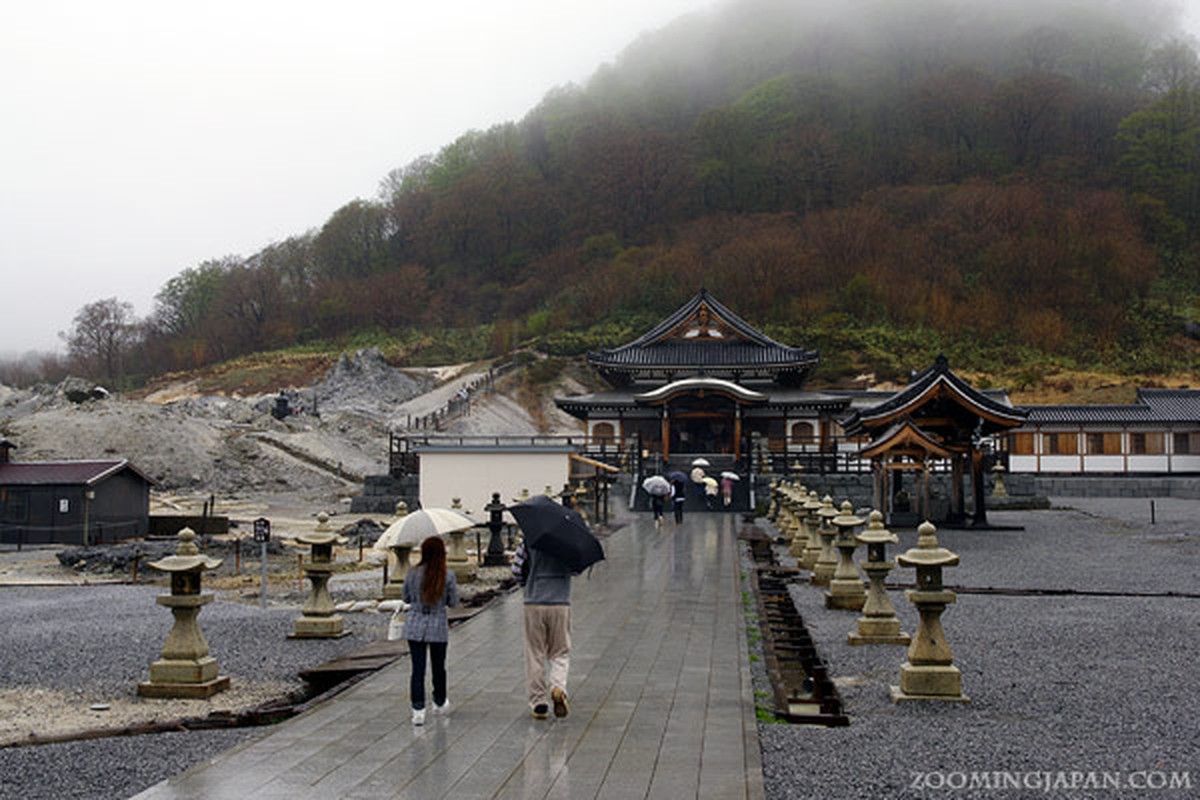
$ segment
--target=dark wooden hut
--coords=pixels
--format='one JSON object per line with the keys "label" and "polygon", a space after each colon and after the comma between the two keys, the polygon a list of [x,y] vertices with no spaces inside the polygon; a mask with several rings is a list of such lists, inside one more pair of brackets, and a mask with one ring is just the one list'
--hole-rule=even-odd
{"label": "dark wooden hut", "polygon": [[96,544],[146,536],[149,523],[149,494],[154,482],[126,460],[14,462],[8,457],[15,445],[6,440],[0,440],[0,542],[12,544]]}

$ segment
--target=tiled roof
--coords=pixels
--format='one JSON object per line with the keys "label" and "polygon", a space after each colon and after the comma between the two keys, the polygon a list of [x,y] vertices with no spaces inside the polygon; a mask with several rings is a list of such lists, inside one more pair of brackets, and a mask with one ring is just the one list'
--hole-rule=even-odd
{"label": "tiled roof", "polygon": [[[588,353],[589,361],[601,369],[709,369],[726,370],[749,369],[808,370],[817,363],[817,352],[784,345],[764,335],[728,309],[702,288],[699,293],[647,333],[630,343],[614,348]],[[738,340],[679,341],[668,337],[699,310],[701,305],[706,306],[716,318],[738,336]]]}
{"label": "tiled roof", "polygon": [[[634,397],[655,387],[640,384],[625,388],[587,394],[555,398],[556,405],[561,409],[582,419],[588,410],[627,409],[646,407]],[[743,387],[766,395],[765,407],[819,408],[836,412],[845,409],[849,403],[846,398],[826,393],[755,383],[747,383]]]}
{"label": "tiled roof", "polygon": [[1176,389],[1138,389],[1136,403],[1124,405],[1035,405],[1023,407],[1028,411],[1028,424],[1079,424],[1200,423],[1200,390]]}
{"label": "tiled roof", "polygon": [[1014,407],[998,399],[996,393],[979,391],[952,372],[945,357],[939,355],[933,366],[916,376],[909,385],[888,399],[872,407],[860,409],[843,424],[848,432],[853,432],[901,413],[905,413],[906,408],[920,400],[938,383],[942,383],[965,402],[973,405],[978,409],[1013,424],[1019,424],[1026,416],[1025,410]]}
{"label": "tiled roof", "polygon": [[106,460],[101,461],[23,462],[0,463],[0,485],[34,486],[39,485],[93,485],[125,468],[130,469],[148,482],[154,482],[125,460]]}
{"label": "tiled roof", "polygon": [[743,342],[660,342],[638,347],[628,345],[615,349],[589,354],[592,363],[602,366],[613,366],[655,368],[782,368],[797,368],[811,366],[815,361],[815,356],[808,351],[773,343],[769,345]]}

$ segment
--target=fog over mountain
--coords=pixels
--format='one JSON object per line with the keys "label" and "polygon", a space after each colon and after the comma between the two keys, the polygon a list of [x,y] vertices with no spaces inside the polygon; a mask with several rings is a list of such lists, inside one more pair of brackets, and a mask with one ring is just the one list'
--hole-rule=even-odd
{"label": "fog over mountain", "polygon": [[[362,1],[335,10],[320,5],[270,4],[249,12],[229,2],[183,12],[135,0],[107,4],[102,12],[85,3],[18,12],[0,36],[0,70],[22,78],[0,85],[0,99],[15,110],[0,165],[11,178],[0,188],[0,271],[20,287],[20,299],[0,315],[0,354],[60,346],[56,335],[85,304],[108,298],[131,303],[138,319],[161,311],[151,300],[175,280],[207,263],[231,273],[262,264],[287,265],[327,279],[347,279],[332,235],[359,210],[390,214],[386,253],[364,271],[374,274],[410,270],[403,299],[412,302],[428,287],[430,316],[377,319],[367,324],[394,327],[452,320],[436,295],[449,279],[464,281],[468,294],[495,280],[497,285],[525,285],[536,299],[532,306],[488,307],[471,297],[459,319],[489,323],[499,315],[527,326],[527,315],[551,295],[544,277],[563,274],[564,259],[613,258],[705,213],[738,214],[847,208],[881,176],[891,185],[1039,172],[1097,188],[1112,187],[1117,119],[1150,101],[1131,94],[1145,89],[1153,49],[1185,33],[1200,2],[812,0],[611,2],[601,7],[521,1],[499,13],[490,4],[469,4],[464,25],[446,13]],[[976,142],[977,131],[936,104],[938,90],[995,103],[1010,75],[1053,75],[1073,85],[1042,86],[1056,99],[1063,123],[1018,134],[1030,141]],[[597,174],[555,172],[587,151],[612,160],[631,141],[657,142],[687,157],[671,168],[678,206],[651,211],[614,194],[621,163]],[[488,147],[528,161],[545,185],[508,190],[511,217],[502,245],[494,231],[473,230],[458,252],[449,237],[457,204],[497,176]],[[279,346],[301,335],[304,321],[261,331],[263,345]],[[1055,138],[1052,155],[1022,151],[1057,137],[1105,136],[1077,151]],[[633,127],[602,134],[586,127],[594,111]],[[209,333],[203,352],[210,358],[242,333]],[[580,241],[609,231],[616,244],[576,254]],[[938,137],[958,124],[959,143],[938,151]],[[418,215],[420,203],[438,195],[432,216]],[[502,128],[543,146],[514,145]],[[360,323],[349,317],[329,323],[339,332]],[[888,152],[879,137],[894,136],[902,152]],[[558,219],[542,215],[549,202],[562,212]],[[946,72],[946,83],[928,82],[929,74]],[[293,312],[312,321],[316,306]],[[894,105],[869,94],[894,93]]]}

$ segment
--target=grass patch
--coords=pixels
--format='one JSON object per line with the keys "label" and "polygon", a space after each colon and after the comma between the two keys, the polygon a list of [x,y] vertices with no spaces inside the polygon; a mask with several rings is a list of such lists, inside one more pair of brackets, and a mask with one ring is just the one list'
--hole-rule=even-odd
{"label": "grass patch", "polygon": [[786,724],[786,721],[778,716],[771,710],[761,705],[756,704],[755,711],[756,720],[765,724]]}

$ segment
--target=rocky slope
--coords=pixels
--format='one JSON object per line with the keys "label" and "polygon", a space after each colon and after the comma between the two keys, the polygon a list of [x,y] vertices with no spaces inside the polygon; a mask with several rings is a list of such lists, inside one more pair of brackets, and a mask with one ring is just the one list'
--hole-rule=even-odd
{"label": "rocky slope", "polygon": [[[386,471],[388,430],[402,431],[408,419],[441,407],[463,387],[475,383],[488,364],[424,370],[402,370],[389,365],[376,349],[343,355],[316,385],[284,389],[293,413],[279,420],[271,415],[276,395],[198,395],[192,382],[182,381],[139,400],[100,392],[78,379],[22,391],[0,385],[0,434],[18,444],[13,460],[126,458],[159,483],[162,492],[250,496],[293,492],[320,502],[355,493],[362,476]],[[518,399],[520,375],[512,375],[496,382],[496,392],[473,394],[470,414],[446,421],[445,433],[531,434],[549,422],[553,431],[576,432],[575,421],[554,410],[551,395],[571,391],[572,386],[548,386],[537,419]]]}

